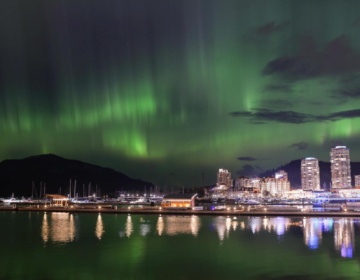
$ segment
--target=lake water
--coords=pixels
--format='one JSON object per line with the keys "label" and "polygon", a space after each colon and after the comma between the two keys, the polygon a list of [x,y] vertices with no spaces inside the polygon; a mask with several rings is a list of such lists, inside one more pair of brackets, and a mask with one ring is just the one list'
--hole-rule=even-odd
{"label": "lake water", "polygon": [[47,213],[21,212],[0,212],[0,261],[0,279],[197,279],[360,279],[360,219],[348,218],[291,218],[239,217],[235,219],[224,216],[173,216],[143,215]]}

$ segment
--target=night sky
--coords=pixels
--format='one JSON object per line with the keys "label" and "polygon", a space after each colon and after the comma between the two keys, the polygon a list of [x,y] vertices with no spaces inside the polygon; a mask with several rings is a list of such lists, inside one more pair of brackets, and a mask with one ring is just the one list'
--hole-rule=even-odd
{"label": "night sky", "polygon": [[0,160],[50,153],[115,169],[135,178],[140,178],[161,185],[195,186],[215,183],[217,170],[221,168],[227,169],[235,175],[255,175],[266,169],[275,168],[292,160],[311,156],[328,162],[330,148],[340,143],[350,148],[351,161],[360,161],[360,1],[356,0],[282,0],[120,0],[95,1],[91,0],[10,0],[0,0]]}

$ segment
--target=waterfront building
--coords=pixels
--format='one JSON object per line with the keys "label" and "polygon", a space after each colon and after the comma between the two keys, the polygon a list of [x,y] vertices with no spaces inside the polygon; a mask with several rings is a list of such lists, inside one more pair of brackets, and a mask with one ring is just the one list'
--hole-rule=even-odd
{"label": "waterfront building", "polygon": [[283,178],[281,179],[286,179],[286,180],[288,179],[288,175],[287,172],[286,172],[283,170],[279,170],[279,171],[275,173],[275,178],[278,179]]}
{"label": "waterfront building", "polygon": [[239,176],[241,177],[236,178],[235,183],[235,189],[238,190],[243,189],[241,188],[249,187],[250,183],[249,185],[250,178],[243,176]]}
{"label": "waterfront building", "polygon": [[46,201],[48,199],[50,199],[50,205],[63,206],[68,206],[69,200],[70,199],[66,196],[57,194],[45,194]]}
{"label": "waterfront building", "polygon": [[259,183],[261,183],[261,179],[257,177],[253,177],[255,178],[251,178],[250,181],[250,187],[254,189],[260,189],[261,184]]}
{"label": "waterfront building", "polygon": [[250,188],[255,188],[259,189],[260,187],[260,183],[261,179],[257,177],[253,178],[250,178],[242,176],[240,177],[238,177],[235,181],[235,189],[238,190],[242,190]]}
{"label": "waterfront building", "polygon": [[283,170],[279,170],[281,171],[276,172],[274,177],[267,177],[262,179],[260,183],[260,186],[262,195],[269,195],[269,194],[273,196],[283,196],[286,192],[290,191],[290,182],[288,179],[288,174]]}
{"label": "waterfront building", "polygon": [[302,189],[305,190],[320,190],[320,179],[319,164],[317,159],[312,157],[304,158],[301,162],[301,179]]}
{"label": "waterfront building", "polygon": [[338,192],[339,196],[343,198],[360,198],[360,189],[358,188],[352,188],[348,189],[339,189]]}
{"label": "waterfront building", "polygon": [[360,175],[356,175],[354,176],[355,182],[355,187],[358,188],[360,187]]}
{"label": "waterfront building", "polygon": [[198,194],[190,193],[187,193],[183,194],[169,194],[164,196],[161,206],[165,208],[182,208],[184,209],[191,208],[195,207],[195,198]]}
{"label": "waterfront building", "polygon": [[217,186],[225,185],[227,187],[232,187],[233,185],[233,183],[231,177],[231,173],[227,170],[223,169],[219,169],[217,176]]}
{"label": "waterfront building", "polygon": [[219,169],[218,173],[217,174],[217,182],[215,187],[211,189],[212,195],[213,197],[217,197],[222,198],[227,196],[229,191],[233,186],[233,182],[231,178],[231,173],[227,170],[223,169]]}
{"label": "waterfront building", "polygon": [[331,161],[331,170],[332,188],[338,189],[341,188],[351,188],[351,175],[350,160],[349,149],[344,146],[337,146],[331,149],[330,155]]}

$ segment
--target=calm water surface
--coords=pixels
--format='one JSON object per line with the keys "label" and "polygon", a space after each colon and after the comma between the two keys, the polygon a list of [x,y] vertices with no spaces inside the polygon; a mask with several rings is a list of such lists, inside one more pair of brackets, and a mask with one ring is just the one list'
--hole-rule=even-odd
{"label": "calm water surface", "polygon": [[0,279],[360,279],[360,219],[346,218],[284,218],[246,217],[234,219],[223,216],[176,216],[92,214],[0,212],[1,229],[0,234]]}

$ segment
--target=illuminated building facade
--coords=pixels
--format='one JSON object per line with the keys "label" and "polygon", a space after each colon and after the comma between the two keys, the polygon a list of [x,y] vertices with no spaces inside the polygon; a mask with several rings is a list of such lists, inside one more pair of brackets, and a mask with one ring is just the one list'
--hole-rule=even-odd
{"label": "illuminated building facade", "polygon": [[302,189],[305,190],[320,190],[320,179],[319,164],[317,159],[312,157],[304,158],[301,162],[301,177]]}
{"label": "illuminated building facade", "polygon": [[355,187],[360,188],[360,175],[356,175],[354,176],[355,182]]}
{"label": "illuminated building facade", "polygon": [[260,183],[261,185],[261,192],[264,196],[265,195],[269,194],[275,196],[281,196],[285,194],[283,193],[290,191],[290,182],[288,179],[288,174],[283,170],[278,170],[280,171],[276,172],[274,177],[271,177],[263,178]]}
{"label": "illuminated building facade", "polygon": [[331,172],[332,184],[332,188],[351,188],[351,175],[350,160],[349,149],[346,148],[346,146],[337,146],[331,149],[330,158],[331,156]]}
{"label": "illuminated building facade", "polygon": [[237,190],[247,188],[260,188],[260,183],[261,179],[257,177],[253,178],[249,178],[242,176],[240,177],[238,177],[235,181],[235,187]]}
{"label": "illuminated building facade", "polygon": [[223,185],[227,187],[232,187],[233,185],[233,183],[231,177],[231,173],[227,170],[223,169],[219,169],[217,176],[217,185],[218,187],[222,185]]}
{"label": "illuminated building facade", "polygon": [[195,198],[197,194],[190,193],[187,193],[183,194],[169,194],[164,196],[161,206],[165,208],[181,208],[186,209],[191,208],[195,206]]}

